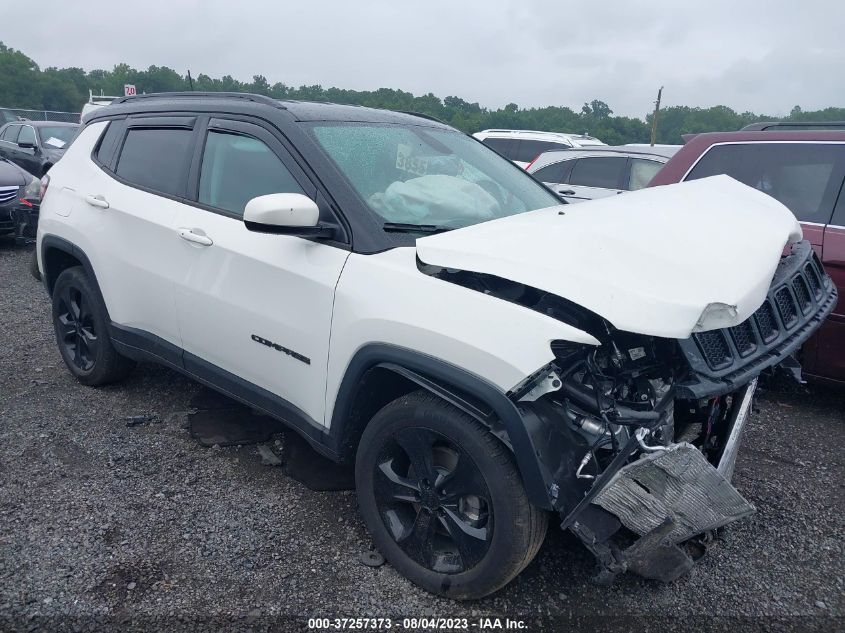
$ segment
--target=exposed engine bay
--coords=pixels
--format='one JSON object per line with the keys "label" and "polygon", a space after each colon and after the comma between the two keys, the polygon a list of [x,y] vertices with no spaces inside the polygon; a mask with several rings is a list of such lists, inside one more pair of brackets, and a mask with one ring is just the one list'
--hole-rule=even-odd
{"label": "exposed engine bay", "polygon": [[781,366],[800,381],[800,369],[793,355],[835,306],[836,290],[806,242],[797,242],[777,268],[766,301],[745,321],[732,327],[696,332],[682,340],[624,332],[590,310],[551,293],[487,274],[437,267],[418,262],[421,272],[529,308],[588,332],[600,342],[599,346],[552,340],[553,361],[514,387],[508,395],[516,403],[533,438],[534,448],[545,474],[553,509],[560,514],[562,528],[572,530],[600,563],[599,579],[606,582],[628,569],[646,577],[670,582],[690,569],[698,552],[692,539],[707,540],[720,527],[753,513],[754,509],[730,483],[742,430],[749,416],[759,373]]}

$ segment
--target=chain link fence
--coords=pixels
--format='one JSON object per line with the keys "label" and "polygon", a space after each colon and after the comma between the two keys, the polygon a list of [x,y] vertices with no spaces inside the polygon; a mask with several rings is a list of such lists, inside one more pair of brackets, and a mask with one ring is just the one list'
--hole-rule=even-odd
{"label": "chain link fence", "polygon": [[0,107],[0,126],[9,122],[23,120],[54,121],[80,123],[81,112],[67,112],[6,108]]}

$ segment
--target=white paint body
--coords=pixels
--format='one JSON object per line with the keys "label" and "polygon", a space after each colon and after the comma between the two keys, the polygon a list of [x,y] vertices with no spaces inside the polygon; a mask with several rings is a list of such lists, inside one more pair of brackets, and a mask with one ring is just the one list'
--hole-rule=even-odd
{"label": "white paint body", "polygon": [[[105,124],[99,123],[86,127],[51,173],[51,183],[42,205],[38,233],[39,254],[44,235],[63,237],[87,253],[114,324],[147,332],[292,403],[318,424],[329,425],[339,385],[355,352],[370,343],[387,343],[427,354],[458,366],[507,391],[553,359],[549,343],[557,338],[596,346],[593,336],[538,312],[423,274],[417,267],[417,255],[427,263],[493,274],[558,294],[596,312],[624,330],[669,337],[687,337],[706,304],[716,301],[738,306],[737,323],[760,306],[785,242],[801,237],[799,225],[785,207],[766,196],[723,177],[641,191],[604,202],[550,208],[420,239],[415,247],[397,248],[373,255],[363,255],[299,237],[250,232],[241,220],[123,185],[89,158]],[[251,340],[253,334],[282,344],[311,360],[309,364]]]}

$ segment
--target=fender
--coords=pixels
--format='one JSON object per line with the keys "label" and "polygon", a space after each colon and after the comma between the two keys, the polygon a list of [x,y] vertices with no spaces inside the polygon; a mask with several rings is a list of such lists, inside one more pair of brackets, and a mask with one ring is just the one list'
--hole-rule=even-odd
{"label": "fender", "polygon": [[338,391],[329,432],[332,444],[340,451],[351,434],[360,433],[360,429],[350,429],[346,423],[351,417],[352,406],[358,386],[366,373],[375,368],[382,368],[398,374],[477,419],[493,430],[498,424],[506,437],[502,438],[514,454],[528,497],[532,504],[545,509],[552,509],[552,503],[532,436],[517,406],[497,387],[483,378],[442,360],[417,351],[383,343],[375,343],[363,346],[350,361]]}

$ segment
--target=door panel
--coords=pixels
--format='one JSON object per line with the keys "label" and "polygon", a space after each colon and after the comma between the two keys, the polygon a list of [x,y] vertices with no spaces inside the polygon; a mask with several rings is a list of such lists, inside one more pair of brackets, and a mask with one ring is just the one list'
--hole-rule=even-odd
{"label": "door panel", "polygon": [[[176,305],[182,332],[186,368],[195,363],[198,372],[205,366],[192,358],[196,357],[268,391],[292,404],[314,421],[324,425],[326,367],[335,288],[349,251],[299,237],[258,233],[247,230],[241,218],[245,202],[275,186],[279,193],[304,193],[313,198],[316,192],[278,141],[263,129],[250,124],[217,120],[210,123],[196,188],[199,206],[182,206],[173,226],[172,239],[190,261],[177,277]],[[204,243],[180,238],[180,230],[207,237]]]}
{"label": "door panel", "polygon": [[845,298],[845,239],[845,226],[829,225],[825,231],[823,255],[822,259],[824,267],[836,284],[839,295],[838,303],[833,312],[817,333],[818,363],[811,373],[845,382]]}

